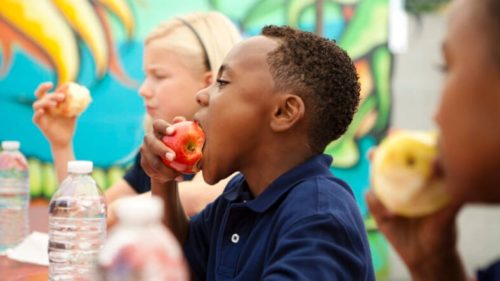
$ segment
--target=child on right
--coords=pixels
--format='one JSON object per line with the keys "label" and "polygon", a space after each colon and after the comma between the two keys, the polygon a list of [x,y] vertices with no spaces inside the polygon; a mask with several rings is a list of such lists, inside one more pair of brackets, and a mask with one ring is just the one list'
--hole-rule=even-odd
{"label": "child on right", "polygon": [[197,100],[201,108],[195,115],[195,119],[205,131],[206,137],[201,165],[205,182],[214,184],[235,172],[240,171],[226,186],[224,193],[197,215],[189,219],[185,215],[179,196],[176,180],[180,175],[162,163],[161,158],[175,159],[175,153],[161,142],[161,137],[176,134],[170,124],[162,120],[155,120],[153,124],[154,131],[146,136],[141,151],[141,165],[151,179],[153,194],[162,198],[165,203],[165,222],[183,245],[194,279],[205,280],[375,280],[365,228],[351,189],[347,184],[333,175],[329,168],[333,159],[323,153],[325,146],[345,133],[358,106],[360,88],[355,67],[347,54],[332,41],[288,27],[267,26],[262,31],[262,35],[248,39],[235,46],[226,57],[217,75],[216,83],[198,93]]}
{"label": "child on right", "polygon": [[[444,280],[463,280],[496,281],[500,280],[500,259],[483,269],[478,271],[474,280],[467,276],[457,244],[458,237],[456,221],[462,205],[473,203],[500,205],[500,11],[500,0],[453,0],[452,7],[442,50],[445,63],[445,76],[441,100],[435,118],[440,134],[439,157],[438,161],[446,189],[453,202],[441,210],[426,216],[415,218],[408,218],[391,213],[372,192],[368,193],[366,199],[371,212],[380,230],[386,237],[406,265],[413,280],[437,281]],[[498,220],[490,223],[498,224]]]}

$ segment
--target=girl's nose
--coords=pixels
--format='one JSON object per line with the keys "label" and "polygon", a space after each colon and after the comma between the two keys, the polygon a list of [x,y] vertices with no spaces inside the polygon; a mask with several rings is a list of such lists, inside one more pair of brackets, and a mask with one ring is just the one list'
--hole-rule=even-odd
{"label": "girl's nose", "polygon": [[148,84],[147,80],[145,80],[141,85],[139,88],[138,92],[140,96],[144,98],[148,98],[152,97],[152,92],[149,88],[147,84]]}

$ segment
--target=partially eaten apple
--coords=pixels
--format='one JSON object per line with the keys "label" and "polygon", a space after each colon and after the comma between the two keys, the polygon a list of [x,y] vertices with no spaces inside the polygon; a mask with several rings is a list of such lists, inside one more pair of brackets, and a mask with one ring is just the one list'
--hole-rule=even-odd
{"label": "partially eaten apple", "polygon": [[67,82],[58,87],[55,91],[55,93],[60,93],[66,95],[63,101],[59,103],[56,107],[50,110],[51,114],[70,118],[71,117],[75,117],[79,115],[87,108],[89,104],[92,100],[89,90],[85,86],[72,82]]}
{"label": "partially eaten apple", "polygon": [[178,172],[184,174],[193,174],[199,171],[198,163],[202,157],[202,150],[205,140],[205,134],[197,122],[189,121],[182,121],[172,125],[174,129],[174,134],[165,136],[161,139],[168,147],[174,151],[176,155],[175,159],[171,161],[164,156],[161,160],[168,166]]}
{"label": "partially eaten apple", "polygon": [[375,195],[389,210],[399,215],[410,217],[424,216],[439,210],[449,202],[449,196],[445,190],[443,180],[436,172],[437,142],[437,134],[432,132],[402,130],[390,134],[378,147],[372,161],[372,182]]}

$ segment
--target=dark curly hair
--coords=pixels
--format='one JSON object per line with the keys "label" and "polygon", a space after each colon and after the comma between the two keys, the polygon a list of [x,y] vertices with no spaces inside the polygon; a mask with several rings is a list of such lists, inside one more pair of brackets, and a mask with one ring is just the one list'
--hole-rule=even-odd
{"label": "dark curly hair", "polygon": [[309,121],[308,128],[309,142],[314,152],[318,153],[323,152],[326,146],[332,141],[340,137],[347,129],[353,118],[360,100],[360,89],[359,78],[353,63],[348,54],[337,45],[334,41],[326,39],[309,32],[302,31],[286,26],[279,27],[270,25],[263,28],[261,34],[267,37],[278,40],[280,46],[268,54],[267,61],[272,76],[278,90],[290,90],[302,98],[306,107],[306,117]]}

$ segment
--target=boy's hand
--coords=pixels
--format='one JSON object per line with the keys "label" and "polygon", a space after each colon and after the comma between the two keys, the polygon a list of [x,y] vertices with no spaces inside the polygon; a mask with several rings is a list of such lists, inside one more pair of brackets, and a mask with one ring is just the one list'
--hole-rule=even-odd
{"label": "boy's hand", "polygon": [[54,116],[49,113],[49,109],[54,108],[66,98],[63,94],[57,93],[48,94],[48,91],[54,86],[50,81],[39,85],[35,92],[37,99],[33,104],[34,115],[33,116],[33,121],[39,128],[52,146],[56,148],[66,146],[71,143],[75,129],[76,117],[69,118],[61,116]]}
{"label": "boy's hand", "polygon": [[[160,157],[166,157],[171,161],[175,159],[175,152],[164,144],[161,140],[163,136],[174,134],[174,131],[170,124],[162,120],[155,120],[153,123],[153,132],[147,134],[144,138],[143,146],[141,148],[141,165],[145,172],[151,179],[161,183],[165,183],[173,180],[182,181],[182,175],[165,165]],[[185,119],[175,117],[174,122],[178,122]]]}
{"label": "boy's hand", "polygon": [[455,220],[460,208],[459,204],[452,204],[435,213],[424,217],[410,218],[398,216],[392,213],[384,207],[382,203],[378,200],[371,189],[366,195],[366,200],[370,211],[378,225],[378,229],[384,234],[402,259],[408,267],[414,280],[444,280],[443,277],[454,277],[448,280],[462,280],[465,276],[460,259],[456,250],[457,237]]}

